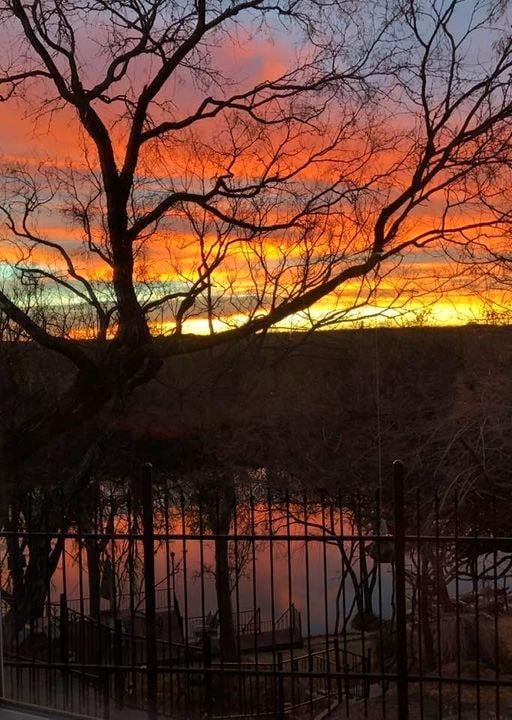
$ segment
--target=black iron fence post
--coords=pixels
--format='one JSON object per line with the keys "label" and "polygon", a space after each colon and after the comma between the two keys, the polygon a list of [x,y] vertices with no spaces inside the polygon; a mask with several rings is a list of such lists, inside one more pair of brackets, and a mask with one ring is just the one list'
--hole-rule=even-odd
{"label": "black iron fence post", "polygon": [[394,474],[394,514],[395,528],[394,533],[395,555],[395,583],[397,638],[397,683],[398,705],[398,720],[408,720],[408,667],[407,642],[406,593],[405,558],[405,523],[404,500],[404,467],[402,461],[398,460],[393,464]]}
{"label": "black iron fence post", "polygon": [[65,668],[69,663],[69,616],[67,604],[67,599],[65,593],[60,593],[59,612],[59,631],[60,661],[63,665],[62,674],[63,690],[65,703],[67,705],[69,693],[69,678]]}
{"label": "black iron fence post", "polygon": [[99,677],[101,688],[101,693],[103,697],[103,710],[104,720],[110,720],[110,676],[109,671],[99,668]]}
{"label": "black iron fence post", "polygon": [[342,691],[341,665],[340,650],[339,645],[339,641],[336,636],[334,639],[335,667],[337,675],[336,680],[338,699],[338,701],[341,705],[343,692]]}
{"label": "black iron fence post", "polygon": [[[372,649],[370,646],[367,650],[367,655],[364,661],[365,663],[365,673],[370,674],[372,671]],[[370,697],[371,683],[370,678],[365,679],[364,695],[365,699]]]}
{"label": "black iron fence post", "polygon": [[284,720],[285,716],[285,700],[284,687],[283,668],[284,670],[283,661],[283,656],[281,652],[279,652],[277,658],[277,668],[279,673],[278,678],[278,703],[277,716],[280,720]]}
{"label": "black iron fence post", "polygon": [[60,656],[60,662],[67,665],[69,661],[69,647],[68,624],[68,611],[66,597],[63,593],[60,594],[59,613],[59,634]]}
{"label": "black iron fence post", "polygon": [[116,669],[114,677],[115,697],[116,706],[119,708],[124,705],[124,694],[125,672],[118,668],[123,665],[122,640],[122,625],[120,620],[116,618],[114,626],[113,651],[114,665]]}
{"label": "black iron fence post", "polygon": [[2,592],[2,573],[0,567],[0,698],[3,698],[5,694],[4,659],[4,610]]}
{"label": "black iron fence post", "polygon": [[149,462],[143,466],[142,481],[142,498],[143,542],[144,574],[145,608],[146,644],[147,685],[148,703],[148,720],[156,720],[157,714],[157,691],[158,687],[157,666],[156,631],[155,567],[154,558],[153,498],[153,485],[152,466]]}
{"label": "black iron fence post", "polygon": [[211,637],[209,633],[205,632],[203,636],[203,661],[204,667],[207,671],[204,676],[206,714],[209,718],[213,713],[213,680],[211,668],[212,664],[211,659],[212,654]]}

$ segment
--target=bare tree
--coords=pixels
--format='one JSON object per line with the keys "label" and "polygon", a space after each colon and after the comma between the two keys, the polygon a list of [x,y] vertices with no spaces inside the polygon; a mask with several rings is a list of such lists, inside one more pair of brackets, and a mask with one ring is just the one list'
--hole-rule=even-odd
{"label": "bare tree", "polygon": [[[421,253],[428,246],[466,247],[484,236],[502,234],[509,218],[500,200],[510,154],[512,40],[508,32],[507,3],[502,0],[403,0],[366,3],[349,0],[199,1],[4,0],[0,5],[4,52],[0,82],[3,103],[24,103],[31,118],[52,120],[61,115],[76,129],[77,145],[60,162],[4,163],[0,207],[7,230],[5,260],[13,263],[23,279],[33,278],[67,301],[95,341],[89,342],[23,307],[5,286],[0,293],[0,311],[32,340],[66,358],[77,371],[57,405],[23,422],[15,436],[3,442],[4,459],[11,461],[92,415],[156,375],[163,357],[208,347],[259,332],[300,313],[337,290],[341,310],[374,297],[379,282],[409,252]],[[283,66],[258,76],[248,67],[230,67],[228,52],[243,58],[243,47],[253,44],[256,33],[288,48]],[[151,265],[163,248],[168,252],[170,282],[151,275]],[[48,217],[59,214],[64,217],[70,240],[59,241],[48,227]],[[187,321],[197,314],[206,319],[209,333],[197,337],[187,334]],[[168,336],[157,341],[158,327],[169,327]],[[351,282],[364,280],[354,298]]]}

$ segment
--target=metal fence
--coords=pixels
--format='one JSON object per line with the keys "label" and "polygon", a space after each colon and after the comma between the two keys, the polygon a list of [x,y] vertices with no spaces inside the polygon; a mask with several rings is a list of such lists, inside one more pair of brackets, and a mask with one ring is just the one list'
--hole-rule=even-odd
{"label": "metal fence", "polygon": [[190,488],[153,480],[149,465],[137,484],[112,483],[95,489],[94,502],[80,520],[73,519],[64,530],[49,527],[48,516],[37,496],[28,497],[21,521],[1,532],[2,642],[1,692],[4,697],[99,718],[213,717],[310,718],[322,716],[384,718],[512,718],[512,614],[510,576],[512,542],[496,503],[484,508],[481,496],[451,492],[443,497],[422,498],[416,491],[405,494],[402,464],[394,464],[393,497],[349,497],[268,490],[261,487],[243,487],[227,481]]}

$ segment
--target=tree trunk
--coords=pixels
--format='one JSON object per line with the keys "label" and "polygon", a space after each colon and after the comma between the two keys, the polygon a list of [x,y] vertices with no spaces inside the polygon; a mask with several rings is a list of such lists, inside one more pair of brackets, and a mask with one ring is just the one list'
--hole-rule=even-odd
{"label": "tree trunk", "polygon": [[237,660],[237,644],[234,626],[231,596],[228,547],[228,541],[221,538],[216,538],[215,545],[216,589],[218,604],[220,635],[220,647],[221,659],[227,662],[233,662]]}
{"label": "tree trunk", "polygon": [[[145,313],[141,306],[135,289],[133,276],[134,268],[133,248],[123,239],[112,237],[114,262],[113,267],[113,281],[118,307],[118,318],[116,340],[120,345],[132,350],[148,343],[151,338]],[[126,225],[125,208],[123,208],[123,218],[121,222],[122,227]]]}
{"label": "tree trunk", "polygon": [[233,479],[230,474],[219,473],[215,480],[215,487],[206,488],[208,499],[208,507],[206,515],[206,522],[216,536],[214,541],[215,555],[215,582],[217,598],[220,638],[220,649],[221,658],[227,662],[236,661],[238,656],[231,597],[231,589],[229,559],[229,542],[224,536],[229,534],[233,515],[235,496]]}
{"label": "tree trunk", "polygon": [[19,633],[32,626],[35,620],[43,616],[49,581],[53,575],[61,556],[64,544],[60,538],[52,549],[47,538],[31,538],[29,545],[29,552],[27,558],[22,554],[16,538],[10,537],[8,541],[8,562],[11,575],[13,601],[10,608],[5,617],[5,635],[4,640],[6,647],[11,647],[16,644],[16,638],[22,641],[25,636],[25,631],[20,638]]}

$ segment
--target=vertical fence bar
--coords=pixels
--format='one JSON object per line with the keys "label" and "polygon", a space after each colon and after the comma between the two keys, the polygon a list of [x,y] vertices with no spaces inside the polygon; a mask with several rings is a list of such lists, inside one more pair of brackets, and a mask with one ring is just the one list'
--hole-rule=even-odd
{"label": "vertical fence bar", "polygon": [[153,518],[153,485],[152,466],[149,462],[143,466],[142,481],[143,540],[144,575],[145,605],[147,685],[148,703],[148,720],[156,720],[157,712],[157,663],[156,640],[156,610],[155,587],[154,541]]}
{"label": "vertical fence bar", "polygon": [[[456,662],[457,666],[456,670],[458,679],[462,673],[461,640],[461,622],[460,591],[460,566],[459,529],[459,490],[456,486],[455,495],[455,512],[454,516],[455,530],[455,596],[456,618],[456,641],[457,645]],[[457,684],[457,719],[461,720],[462,716],[462,686],[459,681]]]}
{"label": "vertical fence bar", "polygon": [[407,644],[406,605],[405,549],[405,523],[404,500],[404,467],[402,461],[398,460],[393,463],[394,479],[394,511],[395,529],[394,533],[395,549],[395,582],[397,637],[397,683],[398,705],[398,720],[408,720],[408,667]]}
{"label": "vertical fence bar", "polygon": [[[66,538],[63,534],[62,539],[61,569],[62,591],[60,598],[60,611],[61,615],[60,620],[65,629],[64,638],[61,638],[61,660],[66,666],[69,664],[70,644],[70,626],[67,602],[67,573],[66,550]],[[69,710],[73,708],[73,700],[72,687],[70,693],[70,674],[65,667],[60,673],[63,686],[63,704],[65,709]],[[63,487],[61,488],[60,499],[61,508],[63,509],[65,504]],[[33,620],[31,620],[31,633],[33,630]],[[31,607],[31,617],[33,613],[33,607]]]}
{"label": "vertical fence bar", "polygon": [[67,601],[65,593],[60,593],[59,614],[59,633],[60,655],[60,662],[67,666],[69,660],[69,619],[68,614]]}
{"label": "vertical fence bar", "polygon": [[[417,538],[415,550],[416,550],[416,555],[415,602],[413,606],[413,623],[417,623],[417,647],[416,652],[420,678],[418,686],[419,694],[419,708],[420,720],[424,719],[424,687],[422,678],[423,674],[423,647],[425,643],[425,614],[423,611],[425,603],[423,576],[423,563],[424,549],[421,540],[421,501],[420,490],[417,488],[415,500],[415,526]],[[413,646],[413,632],[411,628],[411,646]]]}
{"label": "vertical fence bar", "polygon": [[113,649],[113,657],[115,669],[114,674],[115,703],[117,708],[123,707],[124,703],[124,694],[125,672],[118,669],[123,663],[122,632],[122,625],[120,619],[115,619],[114,624]]}
{"label": "vertical fence bar", "polygon": [[323,599],[323,611],[325,626],[324,638],[325,668],[325,675],[327,694],[327,707],[330,708],[331,702],[331,687],[330,664],[330,648],[329,625],[328,581],[327,550],[327,531],[326,508],[326,502],[324,493],[322,491],[321,502],[321,507],[322,567]]}
{"label": "vertical fence bar", "polygon": [[[494,647],[495,653],[494,657],[496,685],[495,690],[495,718],[501,718],[499,678],[501,670],[500,648],[499,629],[499,617],[500,607],[498,591],[498,557],[496,544],[494,541],[493,546],[493,566],[492,570],[493,576],[493,588],[494,610],[493,616],[494,626]],[[492,499],[492,518],[491,531],[493,538],[498,535],[496,519],[496,495],[494,491]]]}
{"label": "vertical fence bar", "polygon": [[[383,606],[382,567],[382,561],[386,546],[386,542],[381,539],[376,543],[376,548],[378,553],[377,568],[377,588],[378,592],[379,620],[378,636],[379,640],[378,656],[378,660],[375,661],[381,675],[385,672],[384,641]],[[382,487],[379,487],[375,496],[375,529],[380,536],[386,527],[386,525],[381,518],[382,510]],[[381,693],[381,700],[382,720],[386,720],[386,695],[384,682],[380,681]],[[369,670],[371,673],[371,664]]]}
{"label": "vertical fence bar", "polygon": [[278,694],[277,698],[278,702],[277,714],[278,720],[285,720],[285,697],[284,688],[283,667],[284,669],[283,660],[283,656],[281,652],[279,652],[277,658],[278,680]]}
{"label": "vertical fence bar", "polygon": [[442,678],[443,672],[442,651],[441,636],[442,632],[441,581],[444,583],[443,560],[441,553],[440,526],[441,520],[439,495],[437,490],[434,497],[435,538],[435,552],[433,564],[435,568],[435,578],[434,583],[435,587],[436,605],[435,623],[437,638],[436,648],[437,660],[437,670],[439,678],[438,685],[438,708],[439,716],[442,717],[443,713],[443,685]]}
{"label": "vertical fence bar", "polygon": [[[372,617],[372,606],[371,599],[368,607],[367,596],[368,584],[369,582],[365,550],[365,543],[362,516],[362,498],[360,492],[358,492],[356,509],[355,513],[356,523],[357,544],[359,552],[358,562],[359,570],[359,575],[362,609],[363,612],[360,625],[360,636],[361,668],[363,673],[367,673],[365,662],[367,647],[366,631],[367,621]],[[360,685],[364,704],[364,712],[365,718],[368,714],[368,699],[365,692],[365,679],[358,683]]]}
{"label": "vertical fence bar", "polygon": [[289,651],[290,669],[292,672],[290,678],[291,704],[295,706],[296,700],[296,688],[294,674],[294,643],[296,638],[295,627],[295,613],[293,601],[292,580],[292,555],[291,532],[291,517],[289,492],[287,488],[285,495],[286,511],[286,525],[287,541],[286,545],[287,551],[287,592],[288,622],[289,626],[288,631],[290,647]]}
{"label": "vertical fence bar", "polygon": [[204,683],[205,705],[206,713],[207,717],[211,717],[213,712],[213,687],[212,664],[212,647],[211,636],[208,632],[204,632],[203,637],[203,666],[206,671],[204,675]]}
{"label": "vertical fence bar", "polygon": [[5,683],[4,668],[4,648],[3,625],[4,621],[3,612],[2,582],[3,582],[1,571],[1,566],[0,568],[0,698],[4,698],[6,693]]}
{"label": "vertical fence bar", "polygon": [[169,687],[169,709],[172,710],[174,703],[174,692],[173,665],[177,659],[178,652],[173,643],[183,643],[183,637],[174,638],[175,632],[173,625],[175,620],[177,628],[179,628],[179,623],[176,605],[175,578],[175,565],[174,561],[175,555],[169,540],[170,528],[169,520],[170,510],[169,485],[167,480],[164,487],[164,520],[165,540],[166,586],[167,618],[167,640],[169,647],[169,671],[168,675]]}
{"label": "vertical fence bar", "polygon": [[[475,623],[475,634],[476,676],[478,682],[480,679],[481,668],[480,627],[480,610],[479,587],[479,566],[478,561],[479,559],[478,550],[475,550],[475,554],[472,566],[472,571],[474,586],[474,593],[475,603],[474,607]],[[480,511],[480,505],[477,503],[474,510],[475,514],[474,525],[474,529],[475,547],[478,547]],[[481,720],[481,686],[479,681],[476,685],[476,720]]]}
{"label": "vertical fence bar", "polygon": [[343,695],[342,680],[340,676],[342,671],[340,654],[339,641],[338,637],[336,636],[333,641],[334,647],[334,652],[335,668],[337,676],[336,677],[337,692],[339,705],[341,706]]}
{"label": "vertical fence bar", "polygon": [[252,591],[252,613],[254,620],[253,640],[254,654],[254,674],[255,684],[256,712],[259,712],[260,704],[260,681],[259,668],[260,660],[259,641],[258,634],[260,630],[258,599],[257,570],[256,549],[255,510],[255,501],[253,491],[251,488],[249,500],[250,518],[250,529],[251,541],[250,545],[251,553],[251,571],[252,575],[251,579]]}
{"label": "vertical fence bar", "polygon": [[135,669],[137,662],[137,647],[135,639],[135,557],[137,550],[137,542],[132,536],[136,531],[136,511],[133,506],[133,486],[130,486],[127,495],[127,524],[129,537],[128,544],[127,569],[128,573],[129,609],[129,644],[130,652],[129,659],[133,669],[128,684],[129,690],[132,695],[136,697],[137,688],[140,684],[138,674]]}
{"label": "vertical fence bar", "polygon": [[[84,594],[83,541],[81,534],[81,519],[79,515],[77,522],[77,536],[76,540],[77,548],[78,580],[79,602],[78,610],[79,614],[79,624],[77,640],[77,652],[75,656],[75,662],[83,664],[80,670],[81,676],[85,675],[85,669],[83,666],[87,663],[86,654],[86,628]],[[89,708],[89,695],[86,689],[86,684],[80,680],[79,685],[78,698],[79,706],[85,714],[88,714]]]}
{"label": "vertical fence bar", "polygon": [[234,539],[233,544],[235,571],[235,586],[234,590],[236,614],[236,659],[239,672],[238,677],[238,695],[240,712],[243,712],[245,706],[244,697],[244,678],[241,672],[241,666],[242,662],[241,655],[241,632],[240,609],[240,583],[241,569],[239,554],[238,530],[239,526],[238,509],[238,497],[235,491],[232,498],[232,507],[233,529]]}
{"label": "vertical fence bar", "polygon": [[110,720],[110,684],[109,671],[99,667],[100,680],[102,689],[103,703],[103,714],[104,720]]}
{"label": "vertical fence bar", "polygon": [[[181,543],[182,561],[183,569],[182,574],[184,611],[183,626],[185,629],[185,637],[184,660],[186,671],[184,676],[185,688],[185,698],[186,706],[190,705],[190,674],[188,671],[190,663],[189,628],[188,580],[187,561],[187,529],[185,499],[183,489],[180,489],[180,504],[181,526]],[[178,695],[181,696],[182,692],[181,688],[182,684],[182,674],[178,672],[177,677]]]}
{"label": "vertical fence bar", "polygon": [[[304,543],[305,575],[306,609],[307,643],[307,665],[308,673],[312,673],[313,669],[312,642],[311,622],[310,573],[309,541],[308,510],[308,496],[306,490],[303,497],[304,527],[304,534],[305,538]],[[313,717],[314,711],[314,698],[313,693],[314,681],[312,675],[310,674],[308,679],[309,683],[310,713],[310,717]]]}

